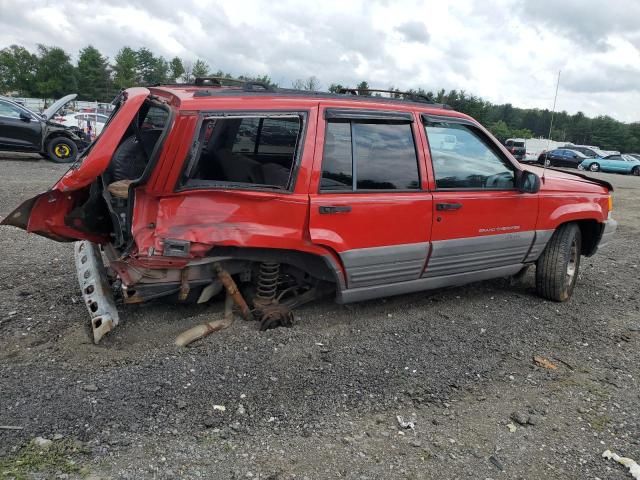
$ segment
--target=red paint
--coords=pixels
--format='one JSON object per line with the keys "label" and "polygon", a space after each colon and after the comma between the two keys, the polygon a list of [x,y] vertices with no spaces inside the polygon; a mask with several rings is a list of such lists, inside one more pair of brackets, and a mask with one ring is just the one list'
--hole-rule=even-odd
{"label": "red paint", "polygon": [[[354,102],[348,98],[329,99],[298,96],[253,95],[193,97],[194,87],[130,88],[126,102],[78,169],[67,172],[48,194],[38,199],[31,212],[28,231],[72,239],[107,240],[75,230],[65,224],[64,216],[85,197],[87,186],[108,167],[110,158],[135,114],[150,93],[165,100],[172,110],[173,123],[164,142],[154,170],[146,183],[135,189],[132,230],[135,246],[131,256],[121,261],[150,268],[181,268],[189,260],[162,257],[164,239],[191,241],[190,258],[200,257],[216,245],[290,249],[331,256],[339,263],[336,253],[352,249],[413,243],[539,229],[551,229],[568,220],[592,219],[602,222],[607,218],[608,189],[570,175],[547,170],[540,194],[528,194],[515,191],[436,191],[427,138],[420,120],[420,113],[470,118],[457,112],[408,103],[394,104],[375,100]],[[290,193],[213,189],[174,191],[197,130],[199,111],[278,110],[307,112],[306,135],[294,190]],[[416,143],[422,190],[408,193],[319,193],[319,185],[325,126],[323,111],[328,107],[348,107],[409,112],[414,116],[413,131]],[[320,205],[350,206],[352,211],[342,214],[320,215]],[[460,202],[460,210],[442,212],[434,210],[437,202]],[[542,174],[542,169],[526,166],[527,170]],[[506,148],[497,145],[510,158]],[[514,161],[515,169],[524,168]]]}

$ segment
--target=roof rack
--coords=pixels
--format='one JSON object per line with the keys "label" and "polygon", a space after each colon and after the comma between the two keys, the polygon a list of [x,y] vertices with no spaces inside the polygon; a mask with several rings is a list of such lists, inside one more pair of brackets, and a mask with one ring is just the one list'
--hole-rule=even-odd
{"label": "roof rack", "polygon": [[396,97],[389,97],[399,100],[403,100],[399,96],[403,96],[405,99],[409,98],[412,100],[421,102],[434,104],[433,100],[432,100],[426,95],[416,92],[407,92],[395,90],[377,89],[344,88],[339,89],[339,94],[349,94],[353,95],[366,96],[365,93],[388,93],[394,95],[399,95]]}
{"label": "roof rack", "polygon": [[[166,86],[187,87],[192,86],[205,87],[194,92],[194,97],[207,97],[217,95],[232,95],[239,90],[252,94],[296,95],[320,98],[340,98],[346,94],[351,95],[362,101],[407,102],[425,103],[434,108],[451,109],[449,105],[435,102],[425,95],[417,92],[406,92],[393,90],[375,89],[342,88],[336,93],[303,90],[288,88],[274,87],[264,82],[255,80],[247,80],[216,76],[195,77],[193,82],[181,84],[157,84],[152,86]],[[372,96],[363,94],[366,93],[388,93],[404,98],[394,97]],[[222,87],[238,87],[236,88],[220,88]]]}
{"label": "roof rack", "polygon": [[233,86],[240,86],[244,91],[259,90],[273,91],[273,88],[265,82],[254,80],[246,80],[216,76],[204,76],[202,77],[196,77],[191,85],[198,86],[208,86],[212,87]]}

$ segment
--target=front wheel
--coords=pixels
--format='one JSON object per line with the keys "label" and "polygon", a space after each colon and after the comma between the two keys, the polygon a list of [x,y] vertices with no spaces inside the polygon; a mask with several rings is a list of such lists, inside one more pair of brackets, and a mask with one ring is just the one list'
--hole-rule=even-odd
{"label": "front wheel", "polygon": [[600,169],[600,165],[597,163],[592,163],[591,165],[590,163],[589,170],[592,172],[598,172]]}
{"label": "front wheel", "polygon": [[631,173],[636,176],[640,176],[640,166],[636,166],[632,169]]}
{"label": "front wheel", "polygon": [[74,161],[78,153],[78,149],[75,143],[67,137],[55,137],[49,141],[47,149],[48,157],[51,161],[58,163],[70,163]]}
{"label": "front wheel", "polygon": [[536,263],[536,292],[542,297],[553,301],[564,302],[571,297],[576,283],[579,269],[581,250],[581,231],[575,223],[569,223],[561,226],[555,231],[548,244]]}

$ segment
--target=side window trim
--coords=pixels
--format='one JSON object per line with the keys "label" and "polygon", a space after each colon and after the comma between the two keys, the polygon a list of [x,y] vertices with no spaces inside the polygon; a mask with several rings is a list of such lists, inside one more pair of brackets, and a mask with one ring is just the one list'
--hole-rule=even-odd
{"label": "side window trim", "polygon": [[405,123],[413,123],[414,121],[413,115],[409,112],[379,110],[357,109],[347,109],[329,108],[324,110],[324,116],[325,120],[357,120],[366,122],[367,121],[387,121]]}

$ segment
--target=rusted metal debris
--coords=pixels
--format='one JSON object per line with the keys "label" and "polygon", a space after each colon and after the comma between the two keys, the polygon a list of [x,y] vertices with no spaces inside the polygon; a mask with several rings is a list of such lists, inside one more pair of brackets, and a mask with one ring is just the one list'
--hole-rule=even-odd
{"label": "rusted metal debris", "polygon": [[249,308],[232,277],[227,271],[223,269],[219,263],[214,263],[214,270],[227,292],[227,294],[232,296],[235,304],[237,305],[240,310],[241,316],[246,320],[251,320],[251,313]]}
{"label": "rusted metal debris", "polygon": [[544,357],[540,356],[534,356],[533,359],[536,365],[537,365],[544,368],[552,370],[557,370],[558,366],[550,361],[550,360]]}
{"label": "rusted metal debris", "polygon": [[233,308],[234,304],[238,306],[241,314],[245,320],[249,320],[251,314],[248,306],[231,275],[218,264],[216,263],[214,268],[220,281],[226,290],[225,306],[223,319],[209,322],[191,328],[181,334],[176,338],[175,343],[178,346],[183,347],[214,332],[228,328],[233,324],[234,320]]}

